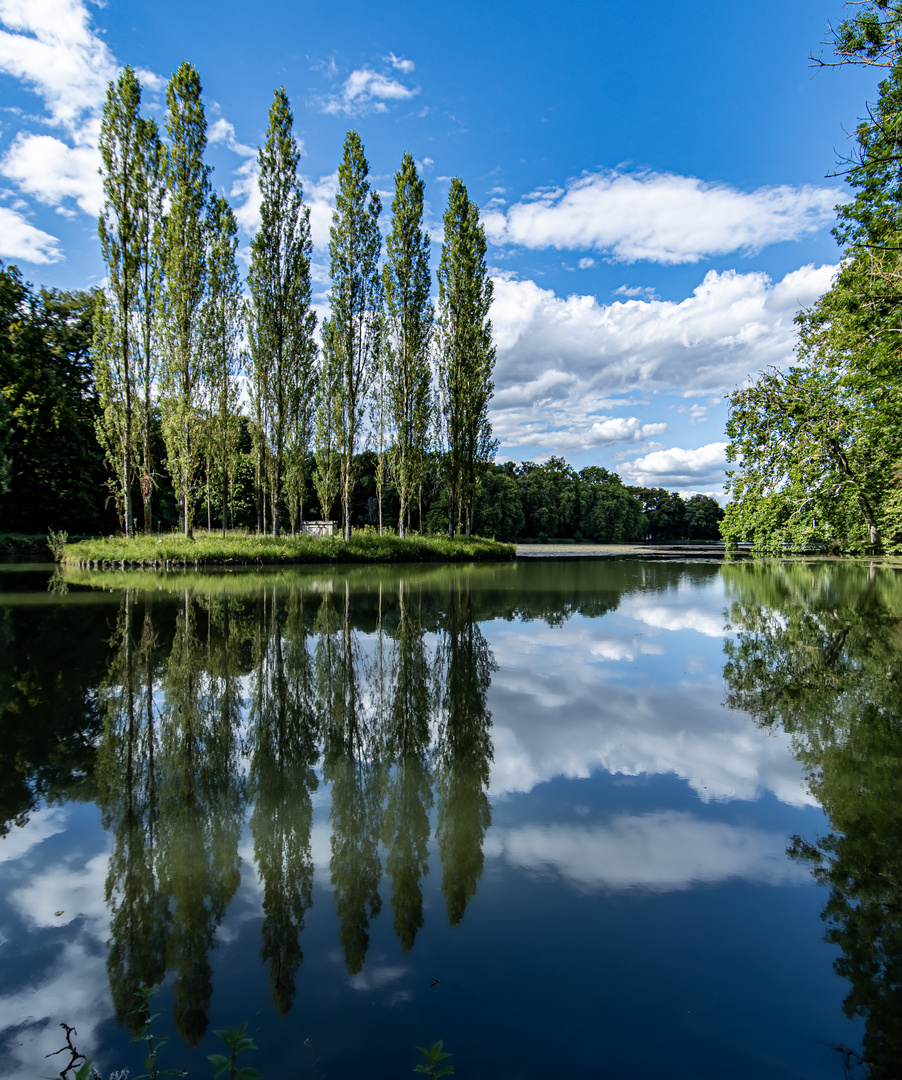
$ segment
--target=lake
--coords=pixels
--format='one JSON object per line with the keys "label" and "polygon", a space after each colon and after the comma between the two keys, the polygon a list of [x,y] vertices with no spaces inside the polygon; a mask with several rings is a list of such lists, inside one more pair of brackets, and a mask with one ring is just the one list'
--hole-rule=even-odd
{"label": "lake", "polygon": [[189,573],[71,572],[36,566],[0,567],[0,1075],[23,1079],[60,1073],[65,1022],[101,1073],[143,1067],[141,989],[154,987],[152,1032],[165,1038],[157,1064],[211,1077],[206,1055],[223,1050],[215,1030],[245,1024],[257,1047],[240,1060],[268,1078],[405,1077],[423,1058],[417,1049],[441,1040],[459,1077],[640,1076],[679,1078],[836,1078],[863,1056],[872,1076],[902,1061],[902,771],[902,572],[890,566],[840,563],[521,559],[512,564]]}

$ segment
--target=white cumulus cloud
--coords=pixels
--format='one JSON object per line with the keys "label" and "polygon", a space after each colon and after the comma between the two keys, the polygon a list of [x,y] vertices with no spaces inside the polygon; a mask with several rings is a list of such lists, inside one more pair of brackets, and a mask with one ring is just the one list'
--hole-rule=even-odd
{"label": "white cumulus cloud", "polygon": [[631,461],[621,463],[620,472],[628,482],[642,486],[700,490],[714,486],[722,489],[726,463],[726,442],[713,442],[695,449],[685,449],[678,447],[653,451]]}
{"label": "white cumulus cloud", "polygon": [[63,257],[57,238],[33,225],[19,212],[7,207],[0,207],[0,257],[40,264],[45,264],[60,261]]}
{"label": "white cumulus cloud", "polygon": [[586,175],[560,188],[537,192],[503,211],[497,208],[483,215],[486,232],[494,242],[528,247],[602,251],[621,261],[647,260],[664,264],[694,263],[706,257],[736,251],[755,251],[779,241],[796,240],[816,231],[832,220],[838,192],[827,188],[782,185],[760,188],[751,192],[670,173],[643,172],[631,174],[612,172]]}
{"label": "white cumulus cloud", "polygon": [[99,214],[103,201],[102,179],[99,173],[100,156],[95,144],[73,146],[51,135],[24,133],[18,135],[0,164],[3,174],[15,182],[21,191],[47,205],[58,206],[68,199],[72,199],[85,214],[95,217]]}
{"label": "white cumulus cloud", "polygon": [[0,69],[27,84],[43,98],[52,123],[77,133],[85,113],[94,113],[102,106],[108,82],[117,76],[117,65],[105,42],[93,31],[88,8],[79,0],[0,0]]}
{"label": "white cumulus cloud", "polygon": [[768,365],[783,365],[791,359],[796,339],[794,319],[800,307],[808,306],[829,288],[837,267],[808,265],[790,273],[775,285],[765,273],[710,272],[685,300],[630,299],[602,305],[594,296],[573,294],[565,298],[530,281],[496,276],[491,314],[497,351],[495,378],[498,390],[540,378],[547,371],[561,372],[612,392],[639,386],[644,390],[672,388],[687,393],[726,391]]}
{"label": "white cumulus cloud", "polygon": [[[644,298],[600,303],[594,296],[575,294],[564,297],[531,281],[496,276],[491,314],[497,351],[492,419],[494,432],[507,449],[519,446],[582,449],[646,440],[667,430],[665,423],[642,423],[634,416],[615,416],[617,394],[671,390],[683,395],[722,395],[767,366],[785,366],[793,357],[796,340],[795,314],[811,304],[829,288],[837,267],[808,265],[774,283],[765,273],[708,272],[690,296],[678,301]],[[653,457],[644,468],[649,474],[663,465],[663,459]],[[692,418],[702,419],[702,410],[696,409]],[[685,465],[668,472],[686,473]]]}

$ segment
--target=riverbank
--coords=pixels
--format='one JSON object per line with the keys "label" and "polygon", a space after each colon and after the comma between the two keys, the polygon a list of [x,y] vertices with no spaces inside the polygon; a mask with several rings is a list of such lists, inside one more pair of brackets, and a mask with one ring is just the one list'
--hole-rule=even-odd
{"label": "riverbank", "polygon": [[[710,542],[605,544],[601,543],[572,542],[528,543],[518,542],[516,546],[516,558],[606,558],[679,559],[695,558],[706,559],[723,559],[725,555],[724,543]],[[738,552],[732,552],[733,558]]]}
{"label": "riverbank", "polygon": [[176,567],[227,566],[252,566],[315,563],[354,563],[508,561],[515,557],[515,546],[481,538],[457,538],[453,540],[435,536],[413,536],[405,538],[366,532],[353,534],[347,542],[342,537],[230,535],[199,533],[192,540],[177,534],[90,539],[64,545],[60,561],[66,566],[87,569],[138,567],[160,569]]}

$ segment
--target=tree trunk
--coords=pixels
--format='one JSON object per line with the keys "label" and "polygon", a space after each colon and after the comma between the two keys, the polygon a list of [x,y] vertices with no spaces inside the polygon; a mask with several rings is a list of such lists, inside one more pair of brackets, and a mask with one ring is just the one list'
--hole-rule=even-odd
{"label": "tree trunk", "polygon": [[225,537],[227,528],[228,485],[228,470],[226,466],[225,455],[223,455],[222,497],[222,536]]}
{"label": "tree trunk", "polygon": [[280,516],[279,496],[281,485],[281,457],[277,454],[275,465],[275,470],[273,486],[272,501],[273,511],[272,509],[273,536],[277,538],[280,534],[281,521]]}

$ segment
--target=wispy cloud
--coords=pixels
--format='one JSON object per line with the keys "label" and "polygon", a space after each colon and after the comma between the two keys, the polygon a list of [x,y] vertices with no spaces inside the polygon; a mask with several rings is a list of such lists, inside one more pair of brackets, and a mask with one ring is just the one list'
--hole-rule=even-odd
{"label": "wispy cloud", "polygon": [[389,54],[388,62],[390,69],[382,72],[366,67],[352,71],[338,91],[322,99],[320,105],[324,113],[334,115],[361,116],[370,113],[384,113],[388,111],[388,103],[408,100],[419,93],[419,87],[409,87],[391,74],[390,70],[396,70],[405,76],[414,70],[413,61],[401,59]]}
{"label": "wispy cloud", "polygon": [[391,51],[386,59],[391,64],[392,68],[399,71],[403,74],[411,74],[415,69],[415,63],[411,60],[397,56]]}
{"label": "wispy cloud", "polygon": [[725,184],[708,183],[695,177],[653,172],[609,172],[591,174],[569,182],[565,187],[537,190],[505,210],[493,209],[482,216],[488,236],[497,244],[513,244],[534,249],[588,250],[602,252],[619,261],[645,260],[665,264],[695,263],[707,257],[735,251],[751,252],[780,241],[795,240],[819,230],[833,219],[836,190],[811,186],[770,186],[747,193]]}
{"label": "wispy cloud", "polygon": [[236,138],[234,125],[224,118],[220,117],[208,127],[207,136],[209,144],[223,143],[228,149],[242,157],[255,157],[257,152],[256,148],[239,142]]}
{"label": "wispy cloud", "polygon": [[620,816],[604,826],[586,827],[570,825],[528,826],[496,832],[487,848],[488,855],[500,855],[518,867],[535,874],[560,876],[580,889],[606,891],[639,890],[653,892],[674,891],[741,878],[758,884],[779,885],[806,879],[785,857],[785,839],[779,834],[713,821],[704,821],[686,813],[664,812],[639,816]]}

